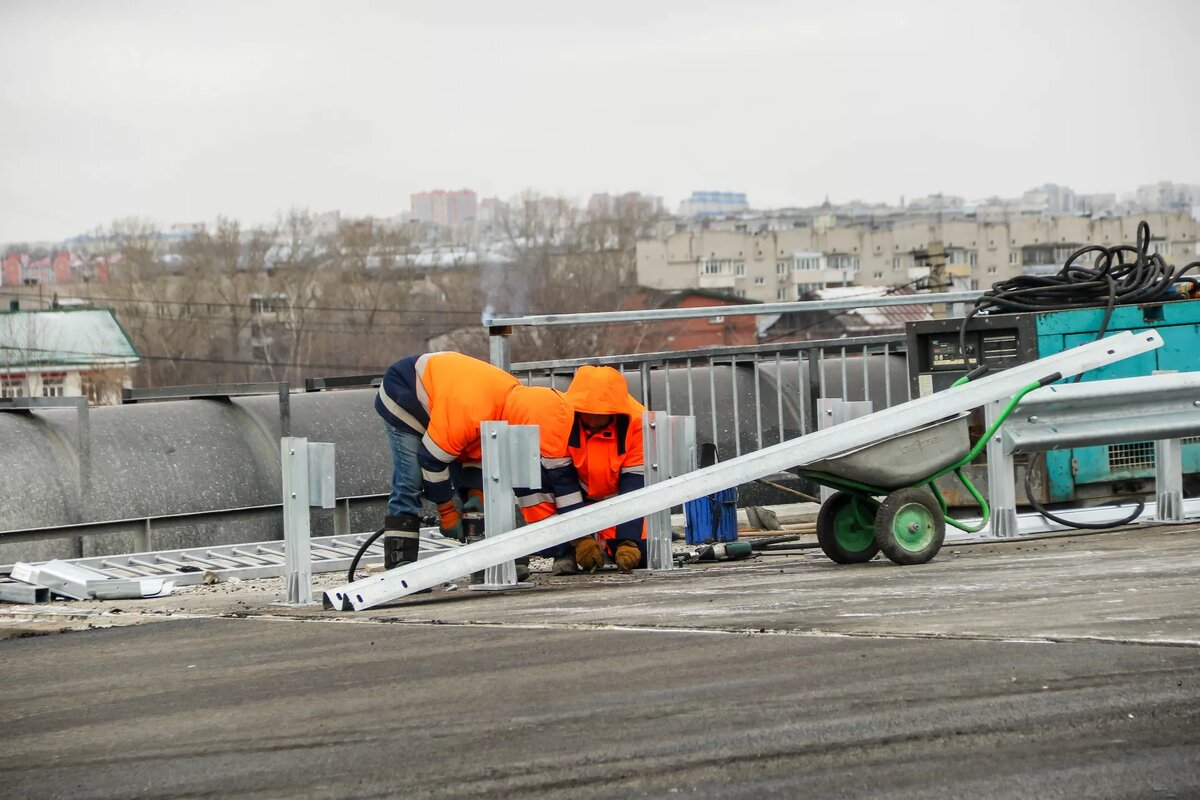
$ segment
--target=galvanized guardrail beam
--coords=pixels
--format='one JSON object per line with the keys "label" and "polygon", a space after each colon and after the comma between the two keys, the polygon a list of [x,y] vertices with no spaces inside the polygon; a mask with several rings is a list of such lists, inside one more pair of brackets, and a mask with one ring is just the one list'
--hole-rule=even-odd
{"label": "galvanized guardrail beam", "polygon": [[[1092,445],[1175,439],[1200,434],[1200,373],[1174,373],[1048,386],[1028,394],[1000,431],[1006,453],[1011,454],[1072,448]],[[1137,414],[1129,413],[1132,407],[1138,408]]]}
{"label": "galvanized guardrail beam", "polygon": [[[988,446],[988,475],[989,499],[993,515],[988,528],[990,534],[1002,539],[1020,534],[1016,513],[1014,454],[1144,441],[1155,441],[1156,501],[1151,512],[1159,522],[1179,522],[1185,519],[1182,491],[1181,438],[1200,435],[1200,373],[1178,373],[1046,386],[1027,395]],[[989,426],[999,413],[999,404],[990,404],[987,410]],[[1072,519],[1082,519],[1077,512],[1072,512]]]}

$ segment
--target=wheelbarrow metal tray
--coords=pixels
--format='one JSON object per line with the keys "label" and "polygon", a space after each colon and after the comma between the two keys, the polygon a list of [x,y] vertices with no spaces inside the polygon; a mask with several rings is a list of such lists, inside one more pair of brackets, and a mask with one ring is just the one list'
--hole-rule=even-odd
{"label": "wheelbarrow metal tray", "polygon": [[963,458],[971,448],[968,426],[970,413],[962,413],[887,439],[795,468],[800,473],[817,472],[890,491],[919,483]]}

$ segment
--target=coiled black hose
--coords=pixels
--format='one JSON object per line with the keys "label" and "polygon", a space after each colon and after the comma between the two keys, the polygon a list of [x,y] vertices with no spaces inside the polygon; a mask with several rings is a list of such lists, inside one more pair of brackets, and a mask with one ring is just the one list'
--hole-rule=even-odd
{"label": "coiled black hose", "polygon": [[[1144,219],[1138,225],[1135,245],[1122,244],[1113,246],[1089,245],[1073,252],[1055,276],[1020,275],[994,284],[967,313],[960,328],[959,342],[965,365],[970,366],[966,352],[966,336],[970,320],[979,313],[1034,312],[1105,306],[1105,312],[1096,339],[1104,338],[1115,306],[1144,303],[1165,299],[1177,283],[1189,283],[1191,292],[1200,287],[1200,279],[1184,277],[1187,273],[1200,265],[1200,260],[1177,270],[1167,264],[1160,254],[1149,252],[1151,237],[1149,225]],[[1096,254],[1091,267],[1077,264],[1080,259],[1091,253]],[[980,354],[975,354],[975,364],[979,364]]]}

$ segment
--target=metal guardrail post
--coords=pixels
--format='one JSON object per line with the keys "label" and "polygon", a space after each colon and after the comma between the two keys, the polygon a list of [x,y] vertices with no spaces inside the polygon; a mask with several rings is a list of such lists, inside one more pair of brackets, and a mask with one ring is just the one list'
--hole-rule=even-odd
{"label": "metal guardrail post", "polygon": [[[696,445],[696,422],[694,417],[678,415],[673,416],[661,411],[648,411],[643,416],[643,443],[645,467],[645,482],[647,486],[680,476],[696,469],[697,462]],[[672,547],[672,533],[670,521],[670,506],[647,515],[645,524],[646,528],[647,568],[656,571],[667,571],[675,568]]]}
{"label": "metal guardrail post", "polygon": [[1182,522],[1186,519],[1183,507],[1182,464],[1182,443],[1179,438],[1155,441],[1156,521],[1163,522]]}
{"label": "metal guardrail post", "polygon": [[510,337],[512,333],[512,327],[504,325],[488,326],[489,342],[489,359],[491,364],[507,372],[511,367],[511,350]]}
{"label": "metal guardrail post", "polygon": [[[821,418],[820,397],[821,393],[821,367],[816,350],[810,350],[806,353],[797,353],[798,364],[803,364],[807,361],[807,384],[802,384],[798,387],[803,397],[802,402],[806,405],[803,413],[810,422],[812,428],[800,431],[802,435],[820,430],[822,426],[820,422]],[[798,366],[798,371],[802,371],[804,367]]]}
{"label": "metal guardrail post", "polygon": [[[1016,507],[1015,482],[1015,464],[1012,455],[1005,452],[1001,434],[998,430],[986,446],[988,493],[988,500],[991,510],[991,516],[988,527],[988,534],[997,538],[1009,538],[1019,534]],[[985,419],[985,429],[989,429],[995,423],[1007,401],[1002,400],[989,403],[984,407]]]}
{"label": "metal guardrail post", "polygon": [[[481,424],[482,461],[484,481],[484,511],[485,539],[513,531],[515,527],[515,516],[513,488],[541,488],[539,441],[538,426],[512,426],[502,421],[486,421]],[[519,588],[533,588],[533,583],[517,583],[515,561],[510,560],[485,568],[484,583],[470,585],[471,590],[495,591]]]}
{"label": "metal guardrail post", "polygon": [[[698,453],[696,441],[696,420],[694,416],[673,415],[668,418],[670,477],[674,478],[696,470],[698,466]],[[665,541],[660,539],[657,567],[653,566],[648,553],[647,564],[652,569],[668,570],[675,568],[672,545],[673,535],[670,524],[670,508],[663,511],[666,516],[666,532]]]}
{"label": "metal guardrail post", "polygon": [[332,509],[335,505],[334,444],[310,442],[305,437],[281,437],[282,498],[283,504],[286,605],[313,605],[311,579],[310,504]]}
{"label": "metal guardrail post", "polygon": [[311,554],[309,516],[307,437],[281,437],[282,488],[284,533],[286,604],[292,605],[306,605],[311,603]]}
{"label": "metal guardrail post", "polygon": [[[669,479],[669,428],[668,415],[661,411],[648,411],[644,414],[643,427],[643,442],[645,466],[645,486],[651,486]],[[666,508],[649,513],[645,518],[647,557],[647,567],[651,570],[668,570],[674,567],[671,549],[670,509]]]}

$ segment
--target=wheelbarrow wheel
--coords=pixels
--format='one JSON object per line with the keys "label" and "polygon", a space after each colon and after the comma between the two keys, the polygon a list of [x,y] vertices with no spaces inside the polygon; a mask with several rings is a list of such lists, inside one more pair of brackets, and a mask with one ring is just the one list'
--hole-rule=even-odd
{"label": "wheelbarrow wheel", "polygon": [[923,564],[934,558],[942,546],[945,534],[945,520],[940,507],[933,495],[925,488],[909,487],[894,492],[888,495],[880,506],[874,522],[874,539],[880,550],[894,563],[902,565]]}
{"label": "wheelbarrow wheel", "polygon": [[819,544],[827,557],[839,564],[861,563],[869,561],[880,551],[875,539],[875,526],[876,504],[871,500],[848,492],[838,491],[822,504],[819,511],[816,525]]}

